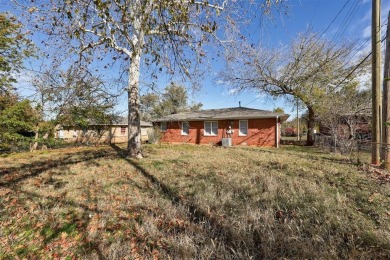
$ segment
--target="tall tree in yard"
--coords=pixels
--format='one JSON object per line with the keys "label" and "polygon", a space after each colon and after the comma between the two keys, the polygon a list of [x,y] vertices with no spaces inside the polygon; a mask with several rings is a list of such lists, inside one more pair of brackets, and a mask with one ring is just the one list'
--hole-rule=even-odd
{"label": "tall tree in yard", "polygon": [[155,109],[155,113],[157,117],[160,117],[181,112],[190,111],[195,111],[200,110],[203,105],[202,103],[188,104],[188,98],[187,89],[183,86],[172,82],[171,84],[166,87],[164,92],[161,97],[161,101]]}
{"label": "tall tree in yard", "polygon": [[160,96],[154,93],[149,93],[141,96],[141,111],[143,120],[150,120],[153,118],[160,118],[160,117],[176,113],[190,111],[197,111],[201,109],[203,105],[202,103],[197,103],[189,104],[188,99],[187,88],[181,85],[172,82],[165,88],[164,92]]}
{"label": "tall tree in yard", "polygon": [[[225,0],[203,1],[181,0],[76,0],[72,1],[52,0],[47,0],[48,5],[46,9],[41,5],[30,6],[28,10],[38,22],[40,28],[51,36],[66,35],[72,39],[69,43],[75,47],[79,53],[87,53],[99,49],[105,52],[115,51],[128,65],[127,70],[128,80],[126,89],[128,93],[129,127],[128,156],[140,156],[140,111],[139,84],[141,64],[146,68],[154,66],[157,71],[165,71],[169,73],[178,72],[190,78],[192,73],[198,69],[196,65],[207,55],[204,46],[213,43],[223,45],[226,39],[223,35],[223,30],[218,30],[218,27],[223,29],[232,28],[238,23],[234,21],[240,14],[239,8],[249,3]],[[280,1],[260,0],[262,10],[269,11],[271,6]],[[46,27],[42,24],[44,20]]]}
{"label": "tall tree in yard", "polygon": [[43,72],[33,79],[32,82],[37,101],[42,112],[42,117],[46,116],[52,118],[58,123],[75,126],[84,126],[87,124],[108,124],[112,118],[113,110],[117,95],[110,92],[109,87],[104,83],[102,79],[89,73],[89,71],[81,66],[71,66],[65,71],[53,67],[49,70]]}
{"label": "tall tree in yard", "polygon": [[2,95],[0,99],[0,150],[5,149],[9,149],[17,146],[17,142],[21,139],[25,138],[26,136],[30,136],[34,133],[36,124],[40,121],[39,113],[31,105],[30,101],[26,99],[20,101],[16,94],[12,94],[8,93],[7,95]]}
{"label": "tall tree in yard", "polygon": [[34,54],[34,50],[32,44],[29,39],[27,39],[22,31],[22,27],[20,23],[15,18],[4,13],[0,13],[0,94],[4,94],[5,92],[9,91],[13,83],[17,82],[15,75],[23,66],[23,59],[30,57]]}
{"label": "tall tree in yard", "polygon": [[35,51],[33,45],[26,35],[23,31],[22,25],[16,18],[5,13],[0,13],[0,149],[14,146],[17,140],[25,135],[30,135],[34,130],[34,126],[39,120],[39,116],[28,100],[20,100],[17,94],[14,90],[13,84],[17,82],[17,75],[23,67],[23,63],[24,59],[34,56]]}
{"label": "tall tree in yard", "polygon": [[308,117],[307,126],[308,130],[307,145],[313,145],[314,141],[313,131],[316,115],[327,95],[336,92],[353,80],[358,71],[352,74],[354,66],[348,63],[353,48],[353,44],[346,44],[339,46],[322,38],[320,36],[310,32],[306,32],[298,37],[287,47],[282,47],[278,49],[266,49],[254,46],[237,47],[237,52],[230,53],[228,57],[228,68],[219,75],[229,86],[240,90],[245,89],[249,89],[258,91],[269,94],[275,97],[284,96],[293,103],[298,99],[305,105],[308,111]]}
{"label": "tall tree in yard", "polygon": [[113,108],[116,95],[111,94],[109,89],[99,77],[92,75],[89,71],[79,64],[69,65],[68,69],[64,70],[60,69],[62,64],[51,64],[50,68],[42,70],[31,80],[32,92],[36,95],[31,95],[30,99],[32,99],[37,105],[41,120],[51,120],[50,123],[41,121],[36,125],[35,136],[36,141],[31,147],[30,151],[34,150],[38,145],[39,136],[45,140],[54,129],[55,125],[59,124],[71,126],[76,126],[84,128],[89,124],[109,124],[113,118]]}
{"label": "tall tree in yard", "polygon": [[159,103],[160,98],[158,94],[154,93],[149,93],[145,94],[140,97],[140,101],[141,119],[145,121],[149,121],[153,118],[156,117],[155,110]]}

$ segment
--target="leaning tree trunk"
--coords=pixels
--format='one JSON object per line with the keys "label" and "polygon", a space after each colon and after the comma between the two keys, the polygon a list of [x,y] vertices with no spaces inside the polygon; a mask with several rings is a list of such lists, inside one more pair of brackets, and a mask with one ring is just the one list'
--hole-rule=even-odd
{"label": "leaning tree trunk", "polygon": [[32,151],[37,150],[38,146],[39,130],[39,126],[37,126],[36,129],[34,140],[35,141],[31,144],[30,145],[30,152],[34,152]]}
{"label": "leaning tree trunk", "polygon": [[314,144],[314,132],[315,114],[314,109],[310,106],[308,106],[308,114],[307,129],[308,127],[307,140],[306,145],[309,146],[313,146]]}
{"label": "leaning tree trunk", "polygon": [[140,108],[139,87],[140,65],[141,51],[134,51],[132,56],[131,63],[129,69],[128,95],[128,147],[127,145],[128,156],[135,157],[142,157],[140,149],[141,148],[140,127]]}

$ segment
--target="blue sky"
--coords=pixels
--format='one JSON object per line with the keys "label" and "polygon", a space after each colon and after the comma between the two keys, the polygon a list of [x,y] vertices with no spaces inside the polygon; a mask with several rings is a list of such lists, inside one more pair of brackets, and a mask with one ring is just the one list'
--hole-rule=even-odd
{"label": "blue sky", "polygon": [[[286,13],[280,14],[274,14],[273,19],[265,19],[261,25],[249,27],[247,30],[252,40],[265,47],[273,47],[286,45],[300,33],[310,28],[314,31],[321,33],[325,37],[334,41],[353,40],[359,40],[359,54],[366,54],[370,53],[371,43],[370,39],[371,33],[371,0],[286,0],[287,8]],[[240,100],[241,105],[253,108],[271,110],[277,107],[283,108],[285,112],[291,114],[293,119],[296,113],[294,106],[282,99],[273,99],[255,92],[250,92],[234,93],[225,86],[219,85],[216,77],[218,72],[223,69],[223,62],[214,62],[211,69],[202,80],[201,85],[203,86],[201,90],[190,96],[192,101],[203,103],[203,108],[206,109],[238,106]],[[382,0],[381,15],[382,26],[387,23],[387,17],[390,7],[390,0]],[[14,12],[9,6],[9,0],[0,0],[0,11],[7,11]],[[127,104],[125,95],[119,100],[118,111],[125,112]],[[161,90],[170,82],[163,79],[158,79],[157,85]],[[26,84],[21,77],[19,85]],[[28,81],[29,74],[25,73],[24,78]],[[147,91],[147,88],[142,86],[141,92]]]}

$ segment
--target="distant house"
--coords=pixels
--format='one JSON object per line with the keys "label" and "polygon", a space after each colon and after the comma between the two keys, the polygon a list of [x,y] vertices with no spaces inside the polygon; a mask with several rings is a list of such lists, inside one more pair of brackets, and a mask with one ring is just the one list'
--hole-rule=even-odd
{"label": "distant house", "polygon": [[283,136],[297,136],[297,132],[296,128],[292,127],[286,127],[282,133]]}
{"label": "distant house", "polygon": [[222,144],[223,138],[231,138],[230,140],[232,145],[247,145],[254,146],[279,147],[281,133],[280,126],[289,116],[287,114],[242,107],[229,108],[204,110],[196,112],[187,112],[169,115],[159,119],[152,120],[154,124],[159,126],[162,132],[162,141],[172,143],[212,144]]}
{"label": "distant house", "polygon": [[[60,125],[56,127],[56,132],[55,137],[70,142],[97,143],[122,143],[127,142],[128,138],[128,121],[127,117],[117,117],[117,119],[113,120],[111,124],[90,124],[85,128],[78,127],[72,126],[62,126]],[[152,123],[148,122],[141,121],[141,141],[144,142],[148,141],[148,133],[153,127]]]}

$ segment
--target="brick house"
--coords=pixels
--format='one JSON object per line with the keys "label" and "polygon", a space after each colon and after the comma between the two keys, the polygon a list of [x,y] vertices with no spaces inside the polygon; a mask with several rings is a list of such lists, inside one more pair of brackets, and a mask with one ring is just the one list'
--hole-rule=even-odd
{"label": "brick house", "polygon": [[[158,119],[152,120],[154,124],[159,126],[162,133],[162,142],[179,143],[204,144],[222,144],[222,139],[231,137],[231,145],[247,145],[254,146],[275,147],[279,146],[281,133],[280,126],[289,116],[287,114],[242,107],[236,107],[232,108],[214,109],[193,112],[185,112],[166,116]],[[232,130],[230,134],[228,130]]]}

